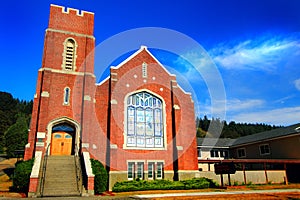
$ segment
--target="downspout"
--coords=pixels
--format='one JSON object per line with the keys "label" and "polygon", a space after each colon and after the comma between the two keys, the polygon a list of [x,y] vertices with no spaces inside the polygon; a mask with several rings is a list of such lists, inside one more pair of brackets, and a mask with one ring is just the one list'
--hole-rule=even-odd
{"label": "downspout", "polygon": [[171,98],[172,114],[171,113],[172,119],[172,135],[173,147],[172,145],[173,151],[173,165],[174,175],[173,179],[174,181],[178,181],[179,180],[178,169],[179,169],[178,164],[178,153],[177,149],[176,134],[176,115],[174,105],[174,98],[173,85],[173,81],[171,81]]}
{"label": "downspout", "polygon": [[[81,108],[80,125],[80,133],[79,148],[77,148],[79,152],[78,153],[78,155],[82,155],[80,154],[79,154],[82,150],[81,146],[82,142],[82,135],[84,124],[83,125],[84,121],[83,119],[84,117],[84,102],[85,88],[86,72],[86,65],[87,49],[87,37],[85,37],[85,57],[83,65],[83,76],[82,91]],[[79,145],[77,144],[76,144],[77,146]],[[76,142],[78,142],[77,140]]]}

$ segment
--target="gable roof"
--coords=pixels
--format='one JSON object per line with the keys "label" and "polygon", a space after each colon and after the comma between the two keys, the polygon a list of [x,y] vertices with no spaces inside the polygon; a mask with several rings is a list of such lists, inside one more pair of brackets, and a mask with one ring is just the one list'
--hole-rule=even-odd
{"label": "gable roof", "polygon": [[243,144],[256,143],[268,140],[275,139],[282,137],[288,136],[296,134],[300,134],[300,123],[286,127],[280,128],[279,128],[268,131],[258,133],[242,137],[236,139],[236,141],[231,145],[234,146],[238,146]]}
{"label": "gable roof", "polygon": [[228,148],[234,143],[236,139],[226,138],[197,138],[197,146],[205,147],[210,148]]}
{"label": "gable roof", "polygon": [[[170,76],[175,77],[176,82],[177,82],[177,78],[175,74],[170,73],[160,61],[148,50],[147,46],[142,45],[138,50],[124,60],[116,66],[112,66],[109,68],[114,69],[118,69],[138,55],[140,53],[143,51],[146,51],[148,55],[150,55],[161,68]],[[181,89],[182,92],[188,95],[192,96],[191,92],[188,92],[183,89],[178,83],[177,86],[177,87]],[[109,76],[107,77],[99,83],[96,85],[101,85],[105,82],[111,77]]]}
{"label": "gable roof", "polygon": [[279,128],[250,135],[242,137],[236,139],[226,138],[197,138],[197,146],[199,147],[214,148],[225,148],[234,147],[238,146],[252,143],[256,143],[266,141],[283,137],[290,136],[297,134],[300,134],[300,123],[286,127],[280,128]]}

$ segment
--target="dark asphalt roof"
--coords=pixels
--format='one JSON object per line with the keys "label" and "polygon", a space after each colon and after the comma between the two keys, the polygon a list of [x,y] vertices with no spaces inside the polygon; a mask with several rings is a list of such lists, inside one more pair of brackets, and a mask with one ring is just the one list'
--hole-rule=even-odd
{"label": "dark asphalt roof", "polygon": [[235,139],[225,138],[197,138],[197,144],[198,146],[207,147],[213,147],[217,148],[218,147],[225,147],[223,148],[238,146],[243,144],[260,142],[266,140],[287,136],[300,133],[300,123],[281,128],[274,129],[269,131],[262,132],[246,136]]}
{"label": "dark asphalt roof", "polygon": [[197,138],[197,142],[198,146],[209,147],[230,147],[236,139],[224,138]]}
{"label": "dark asphalt roof", "polygon": [[[286,127],[280,128],[279,128],[268,131],[258,133],[251,135],[246,136],[235,139],[237,140],[231,145],[234,146],[240,145],[242,144],[260,142],[266,140],[277,138],[281,137],[295,134],[300,133],[300,128],[300,123]],[[299,129],[297,129],[298,127]]]}

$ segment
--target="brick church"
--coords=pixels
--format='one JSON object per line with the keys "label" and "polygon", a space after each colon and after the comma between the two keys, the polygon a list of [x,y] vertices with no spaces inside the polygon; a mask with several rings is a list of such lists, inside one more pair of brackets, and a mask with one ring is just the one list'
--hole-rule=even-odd
{"label": "brick church", "polygon": [[169,73],[166,69],[151,53],[146,46],[137,47],[138,50],[118,65],[111,67],[109,76],[100,83],[96,83],[94,68],[98,67],[105,68],[110,66],[94,66],[94,51],[95,47],[94,26],[94,13],[53,5],[51,4],[49,22],[45,35],[42,63],[38,73],[31,123],[28,135],[28,143],[25,149],[25,160],[36,158],[30,180],[30,192],[37,192],[42,176],[42,167],[46,157],[71,156],[81,156],[84,161],[82,173],[88,177],[86,185],[87,190],[93,191],[93,177],[89,158],[97,159],[106,166],[109,176],[109,190],[117,181],[132,180],[137,178],[146,180],[161,179],[184,179],[194,177],[198,169],[195,127],[194,103],[190,93],[186,93],[177,83],[176,76]]}

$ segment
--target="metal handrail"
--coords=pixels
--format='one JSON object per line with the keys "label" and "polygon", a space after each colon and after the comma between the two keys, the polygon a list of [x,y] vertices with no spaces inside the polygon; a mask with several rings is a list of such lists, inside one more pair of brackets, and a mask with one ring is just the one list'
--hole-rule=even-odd
{"label": "metal handrail", "polygon": [[42,169],[42,174],[40,184],[40,195],[43,196],[44,188],[45,180],[45,176],[47,164],[47,160],[49,155],[48,151],[50,146],[50,143],[49,143],[46,149],[46,154],[45,152],[44,159]]}
{"label": "metal handrail", "polygon": [[74,155],[75,163],[75,169],[77,185],[77,189],[81,196],[83,187],[82,184],[82,171],[81,166],[79,152],[79,150],[76,144],[75,147],[75,157]]}

